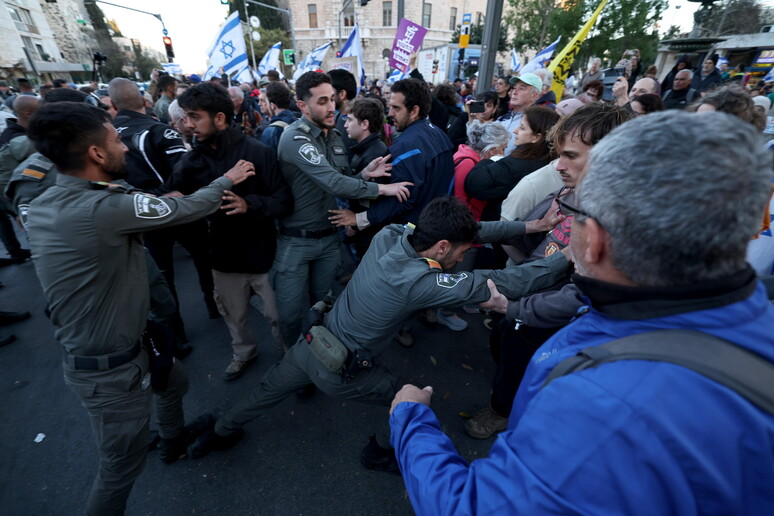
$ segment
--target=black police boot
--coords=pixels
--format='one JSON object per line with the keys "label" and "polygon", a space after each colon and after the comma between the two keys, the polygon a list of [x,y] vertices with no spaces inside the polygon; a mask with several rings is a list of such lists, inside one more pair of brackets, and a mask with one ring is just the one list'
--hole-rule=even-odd
{"label": "black police boot", "polygon": [[188,456],[193,459],[197,460],[203,458],[212,451],[221,451],[229,449],[236,445],[244,437],[244,431],[240,428],[233,433],[227,436],[222,436],[218,434],[214,430],[209,430],[200,435],[188,448]]}
{"label": "black police boot", "polygon": [[10,312],[0,311],[0,326],[3,326],[19,322],[30,318],[30,312]]}
{"label": "black police boot", "polygon": [[378,471],[383,471],[391,473],[400,474],[398,463],[393,449],[382,448],[376,441],[375,435],[369,436],[369,443],[363,449],[361,453],[361,463],[365,468]]}
{"label": "black police boot", "polygon": [[158,447],[160,459],[166,464],[170,464],[178,460],[186,457],[187,451],[186,453],[187,442],[185,430],[182,430],[178,436],[169,439],[161,438]]}

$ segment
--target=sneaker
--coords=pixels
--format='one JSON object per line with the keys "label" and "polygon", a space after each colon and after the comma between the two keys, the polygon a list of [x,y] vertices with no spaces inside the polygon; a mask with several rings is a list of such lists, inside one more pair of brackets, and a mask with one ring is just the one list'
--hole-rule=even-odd
{"label": "sneaker", "polygon": [[498,414],[490,407],[486,407],[480,411],[474,416],[466,421],[464,427],[466,432],[472,437],[478,439],[487,439],[493,435],[506,429],[508,424],[508,418],[503,417]]}
{"label": "sneaker", "polygon": [[208,430],[198,437],[188,448],[188,456],[192,459],[197,460],[202,458],[207,455],[212,451],[223,451],[231,448],[241,441],[244,435],[244,431],[240,428],[233,433],[227,436],[222,436],[216,433],[214,429]]}
{"label": "sneaker", "polygon": [[226,369],[223,376],[225,381],[232,381],[240,377],[244,372],[247,367],[254,361],[255,357],[248,360],[243,360],[236,357],[233,357],[232,361]]}
{"label": "sneaker", "polygon": [[405,348],[409,348],[413,347],[414,343],[413,331],[409,328],[405,328],[400,330],[394,338],[401,346]]}
{"label": "sneaker", "polygon": [[445,326],[453,331],[463,331],[468,328],[468,323],[456,314],[452,312],[440,309],[437,309],[437,318],[439,323]]}
{"label": "sneaker", "polygon": [[371,435],[368,443],[361,452],[361,463],[365,468],[373,470],[400,474],[397,460],[393,449],[382,448],[376,441],[375,435]]}

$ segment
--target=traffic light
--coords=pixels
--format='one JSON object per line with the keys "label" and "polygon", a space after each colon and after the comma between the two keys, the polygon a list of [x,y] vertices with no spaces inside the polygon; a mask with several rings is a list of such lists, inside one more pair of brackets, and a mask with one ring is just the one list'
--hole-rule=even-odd
{"label": "traffic light", "polygon": [[170,37],[166,36],[163,37],[163,42],[165,47],[167,58],[171,61],[175,56],[174,51],[172,45],[172,41]]}

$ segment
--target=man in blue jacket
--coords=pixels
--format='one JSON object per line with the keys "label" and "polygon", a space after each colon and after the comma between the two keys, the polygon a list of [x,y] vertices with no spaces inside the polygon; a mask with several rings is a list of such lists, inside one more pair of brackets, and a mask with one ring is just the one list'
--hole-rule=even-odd
{"label": "man in blue jacket", "polygon": [[[585,177],[577,193],[575,212],[571,247],[576,263],[575,281],[590,303],[587,312],[557,334],[535,353],[516,396],[507,431],[499,436],[488,457],[468,464],[455,450],[428,406],[433,388],[406,386],[395,396],[390,420],[393,444],[416,514],[773,514],[774,508],[774,451],[771,446],[774,418],[732,390],[683,366],[658,361],[622,360],[561,377],[542,388],[548,374],[559,363],[583,349],[624,337],[660,329],[692,329],[715,335],[774,363],[774,308],[745,258],[746,243],[760,230],[760,214],[770,195],[772,160],[759,145],[754,127],[722,113],[703,116],[671,112],[641,117],[613,131],[593,149]],[[493,295],[488,303],[497,302],[498,292],[490,285]]]}

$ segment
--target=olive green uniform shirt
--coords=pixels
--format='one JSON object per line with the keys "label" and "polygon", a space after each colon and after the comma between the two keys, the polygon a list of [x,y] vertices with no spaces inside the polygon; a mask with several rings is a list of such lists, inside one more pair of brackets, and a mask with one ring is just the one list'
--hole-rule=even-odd
{"label": "olive green uniform shirt", "polygon": [[146,325],[150,301],[148,274],[141,232],[194,221],[212,213],[219,207],[224,190],[231,188],[232,182],[223,176],[190,196],[179,198],[158,198],[136,192],[130,193],[119,185],[92,182],[60,173],[54,185],[31,202],[27,220],[34,264],[51,312],[51,320],[57,328],[55,335],[67,353],[80,356],[98,356],[129,350],[137,343]]}
{"label": "olive green uniform shirt", "polygon": [[317,126],[305,118],[301,118],[287,127],[283,132],[277,150],[283,176],[291,187],[294,199],[294,212],[281,220],[281,225],[289,228],[309,230],[329,229],[331,225],[328,210],[337,208],[335,197],[347,199],[372,199],[378,197],[378,184],[352,177],[346,149],[338,132],[334,129],[328,130],[327,135]]}
{"label": "olive green uniform shirt", "polygon": [[[386,349],[395,333],[421,309],[432,307],[455,307],[483,302],[491,298],[486,279],[492,279],[500,292],[510,299],[517,299],[530,293],[550,287],[566,277],[570,265],[562,253],[556,253],[546,258],[527,264],[499,270],[477,270],[453,274],[443,271],[438,262],[420,257],[407,238],[413,227],[394,224],[384,228],[375,236],[369,249],[344,290],[325,319],[325,326],[351,350],[360,352],[361,356],[376,357]],[[525,223],[518,221],[482,222],[478,240],[484,242],[501,242],[525,233]]]}

